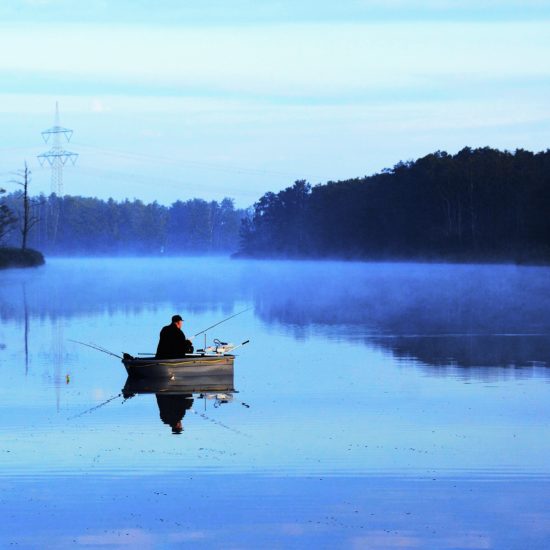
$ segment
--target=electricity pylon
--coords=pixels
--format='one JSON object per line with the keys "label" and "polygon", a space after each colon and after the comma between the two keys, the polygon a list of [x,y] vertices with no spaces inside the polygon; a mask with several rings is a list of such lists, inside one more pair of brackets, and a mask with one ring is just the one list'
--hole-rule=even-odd
{"label": "electricity pylon", "polygon": [[68,143],[73,135],[73,130],[61,127],[60,123],[58,102],[56,102],[55,121],[54,126],[41,132],[44,142],[47,143],[52,139],[52,146],[50,150],[37,156],[41,166],[48,162],[51,168],[51,192],[56,193],[59,197],[63,197],[63,168],[69,160],[74,166],[79,154],[63,149],[61,141],[62,134]]}

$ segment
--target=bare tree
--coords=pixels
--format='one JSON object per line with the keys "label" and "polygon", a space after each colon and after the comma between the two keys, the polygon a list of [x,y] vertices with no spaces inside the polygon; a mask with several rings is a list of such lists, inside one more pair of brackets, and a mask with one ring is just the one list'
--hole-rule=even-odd
{"label": "bare tree", "polygon": [[26,251],[29,233],[33,226],[37,224],[40,218],[31,214],[31,208],[33,201],[29,197],[28,192],[28,188],[31,178],[31,173],[25,161],[23,170],[19,170],[17,174],[18,178],[10,181],[11,183],[15,183],[23,187],[23,209],[19,216],[20,228],[22,239],[21,249]]}

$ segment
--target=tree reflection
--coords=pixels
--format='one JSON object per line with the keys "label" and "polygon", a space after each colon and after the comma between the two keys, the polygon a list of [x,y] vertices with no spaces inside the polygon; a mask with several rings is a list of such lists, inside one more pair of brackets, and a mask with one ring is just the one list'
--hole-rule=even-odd
{"label": "tree reflection", "polygon": [[[253,305],[255,316],[300,340],[312,335],[365,344],[387,350],[399,358],[410,358],[432,366],[524,366],[547,363],[550,353],[550,269],[546,267],[521,267],[510,265],[446,265],[442,264],[269,261],[236,261],[202,258],[200,260],[166,259],[149,263],[141,259],[56,261],[38,271],[10,274],[0,289],[0,319],[23,321],[24,328],[37,319],[55,320],[116,313],[137,315],[176,302],[174,289],[186,288],[186,312],[193,314],[214,310],[226,317],[244,304]],[[26,280],[24,295],[12,290]]]}

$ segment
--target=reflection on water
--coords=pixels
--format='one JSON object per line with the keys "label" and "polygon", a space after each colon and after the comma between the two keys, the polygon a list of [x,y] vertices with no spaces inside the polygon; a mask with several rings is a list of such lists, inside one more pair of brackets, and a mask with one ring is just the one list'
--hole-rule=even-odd
{"label": "reflection on water", "polygon": [[222,393],[232,393],[235,391],[234,384],[234,374],[232,370],[231,371],[207,375],[198,375],[194,374],[188,375],[181,373],[177,376],[169,378],[142,378],[128,377],[122,391],[124,397],[127,399],[137,394],[161,393],[174,395],[185,394]]}
{"label": "reflection on water", "polygon": [[293,328],[294,334],[300,337],[309,326],[319,328],[332,338],[336,337],[378,346],[390,350],[398,357],[410,358],[438,366],[529,366],[535,363],[546,364],[550,356],[550,269],[529,267],[397,264],[342,265],[314,270],[310,264],[292,274],[289,267],[286,276],[266,268],[268,277],[255,286],[256,313],[269,322]]}
{"label": "reflection on water", "polygon": [[96,259],[74,260],[53,259],[45,266],[28,271],[10,270],[0,272],[2,283],[0,290],[0,318],[5,319],[21,319],[23,314],[21,299],[21,290],[24,285],[27,290],[29,307],[33,316],[40,318],[73,318],[81,315],[100,314],[112,315],[122,312],[156,311],[162,303],[186,304],[188,312],[202,312],[213,308],[231,311],[234,303],[248,294],[246,287],[241,283],[240,268],[226,259],[196,260],[192,261],[156,258],[154,259],[120,259],[114,260]]}
{"label": "reflection on water", "polygon": [[419,361],[427,365],[457,367],[468,369],[474,372],[492,367],[502,367],[522,370],[526,367],[537,366],[546,366],[550,355],[550,339],[548,334],[480,334],[474,335],[468,334],[444,335],[429,336],[419,335],[412,336],[368,337],[367,342],[390,350],[398,359]]}
{"label": "reflection on water", "polygon": [[221,404],[231,402],[234,390],[234,374],[232,370],[228,372],[206,375],[200,375],[180,373],[177,377],[165,378],[154,378],[146,379],[129,376],[122,391],[122,395],[126,400],[140,394],[155,394],[161,421],[172,428],[172,434],[181,434],[184,429],[182,421],[187,411],[192,407],[194,402],[193,394],[197,394],[200,399],[214,399],[214,406],[217,407]]}
{"label": "reflection on water", "polygon": [[173,434],[181,434],[183,427],[182,420],[186,412],[193,406],[193,399],[191,394],[169,394],[157,393],[156,398],[161,420],[166,424],[170,426]]}

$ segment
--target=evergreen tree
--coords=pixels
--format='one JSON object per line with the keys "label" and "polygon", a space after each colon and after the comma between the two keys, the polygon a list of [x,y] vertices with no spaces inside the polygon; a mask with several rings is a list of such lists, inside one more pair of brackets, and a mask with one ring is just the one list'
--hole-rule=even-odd
{"label": "evergreen tree", "polygon": [[[13,213],[7,205],[3,201],[0,204],[0,246],[3,242],[5,237],[9,234],[13,227],[16,222],[16,218]],[[5,189],[0,188],[0,195],[6,193]]]}

